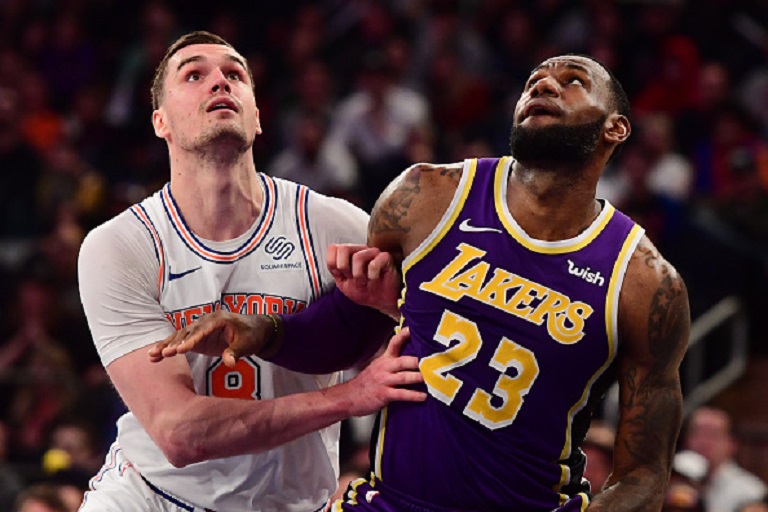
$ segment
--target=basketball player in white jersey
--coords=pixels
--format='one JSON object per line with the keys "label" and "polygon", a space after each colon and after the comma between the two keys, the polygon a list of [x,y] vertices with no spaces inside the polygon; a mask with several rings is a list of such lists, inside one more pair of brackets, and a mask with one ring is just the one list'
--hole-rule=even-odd
{"label": "basketball player in white jersey", "polygon": [[[323,509],[336,488],[338,473],[338,420],[370,414],[393,400],[425,400],[424,394],[401,387],[421,381],[415,357],[399,357],[398,341],[353,380],[339,385],[337,373],[305,376],[253,357],[243,358],[231,369],[218,358],[195,354],[150,363],[146,348],[206,313],[219,309],[248,314],[285,314],[298,311],[333,288],[333,277],[319,261],[330,243],[365,243],[368,216],[353,205],[256,172],[252,151],[255,136],[261,132],[250,72],[245,59],[220,37],[204,32],[192,32],[175,41],[158,67],[153,85],[153,128],[169,148],[171,180],[162,190],[93,230],[85,239],[79,256],[79,278],[82,301],[98,353],[111,379],[130,412],[119,419],[117,439],[85,497],[81,511],[266,511],[309,512]],[[383,314],[361,307],[361,314],[372,314],[371,325],[392,321]]]}

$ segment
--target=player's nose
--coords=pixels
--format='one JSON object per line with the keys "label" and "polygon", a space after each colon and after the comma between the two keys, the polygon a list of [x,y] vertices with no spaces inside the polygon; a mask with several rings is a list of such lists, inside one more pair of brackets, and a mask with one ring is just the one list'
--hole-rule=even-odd
{"label": "player's nose", "polygon": [[538,79],[530,89],[530,95],[534,97],[547,96],[557,96],[559,93],[559,85],[554,77],[546,76]]}
{"label": "player's nose", "polygon": [[212,79],[211,92],[217,92],[222,89],[228,93],[231,92],[231,87],[225,75],[221,69],[216,69],[212,75]]}

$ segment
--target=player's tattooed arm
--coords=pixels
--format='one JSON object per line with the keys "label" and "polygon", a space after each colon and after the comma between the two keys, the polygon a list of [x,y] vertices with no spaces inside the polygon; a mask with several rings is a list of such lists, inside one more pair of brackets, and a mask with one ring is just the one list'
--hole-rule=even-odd
{"label": "player's tattooed arm", "polygon": [[620,301],[619,379],[620,387],[620,416],[614,451],[614,466],[612,475],[588,508],[591,512],[656,511],[661,509],[671,471],[671,464],[682,416],[682,396],[679,377],[679,366],[687,347],[690,328],[690,315],[687,291],[683,280],[673,267],[661,257],[655,247],[644,237],[633,255]]}
{"label": "player's tattooed arm", "polygon": [[461,164],[441,165],[417,164],[408,168],[385,189],[374,206],[368,226],[368,244],[390,252],[399,262],[412,251],[435,227],[450,203],[459,181],[462,169]]}

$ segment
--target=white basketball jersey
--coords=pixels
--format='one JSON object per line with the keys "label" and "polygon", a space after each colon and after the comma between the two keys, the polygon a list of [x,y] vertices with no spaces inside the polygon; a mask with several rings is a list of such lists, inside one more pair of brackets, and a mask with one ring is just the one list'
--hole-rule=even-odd
{"label": "white basketball jersey", "polygon": [[[199,238],[188,229],[167,185],[160,191],[117,217],[115,221],[140,225],[149,235],[157,262],[156,286],[160,304],[168,320],[179,329],[205,314],[220,308],[239,313],[256,314],[297,312],[330,288],[334,283],[325,265],[325,249],[329,243],[364,243],[368,215],[347,202],[318,194],[291,182],[260,175],[265,194],[262,213],[249,231],[234,240],[215,242]],[[159,488],[197,505],[215,510],[256,510],[305,511],[318,509],[337,487],[339,426],[335,425],[308,435],[268,452],[207,461],[179,469],[172,467],[132,414],[128,413],[118,421],[118,441],[127,457],[143,476]],[[295,373],[254,357],[243,358],[234,369],[227,368],[219,358],[187,354],[198,394],[254,400],[261,400],[320,389],[337,383],[338,374],[317,376]],[[98,332],[93,334],[105,364],[116,356],[100,345]],[[136,346],[119,349],[123,354]]]}

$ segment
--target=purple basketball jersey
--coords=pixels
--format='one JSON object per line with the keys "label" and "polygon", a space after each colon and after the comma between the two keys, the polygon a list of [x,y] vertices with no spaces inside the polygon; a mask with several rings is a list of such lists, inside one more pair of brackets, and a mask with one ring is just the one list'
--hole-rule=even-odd
{"label": "purple basketball jersey", "polygon": [[528,236],[513,219],[507,207],[507,184],[511,169],[511,158],[467,160],[453,202],[432,234],[403,263],[405,286],[402,314],[412,333],[403,353],[418,356],[430,398],[424,403],[392,403],[381,413],[372,448],[372,463],[375,476],[384,485],[418,501],[449,509],[480,510],[550,511],[577,497],[588,503],[590,486],[582,479],[584,456],[580,448],[594,406],[612,380],[608,370],[617,350],[617,305],[624,273],[643,230],[605,201],[597,219],[576,238],[554,242],[536,240]]}

